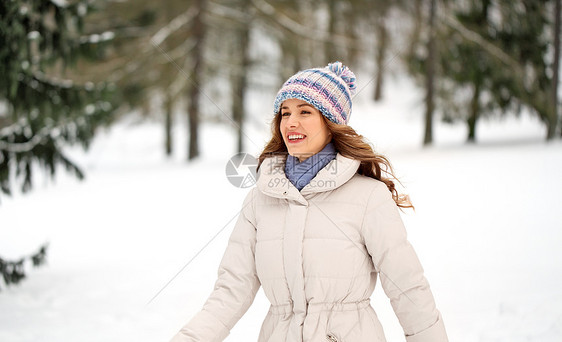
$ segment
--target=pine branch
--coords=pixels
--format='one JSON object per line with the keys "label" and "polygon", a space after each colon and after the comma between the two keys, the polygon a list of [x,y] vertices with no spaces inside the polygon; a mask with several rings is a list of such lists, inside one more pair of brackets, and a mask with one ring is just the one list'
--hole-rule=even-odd
{"label": "pine branch", "polygon": [[478,33],[468,28],[452,15],[444,12],[440,12],[439,16],[443,21],[447,25],[458,32],[466,39],[478,45],[502,62],[511,67],[522,74],[523,74],[523,69],[519,62],[514,59],[502,50],[502,49],[491,43],[484,38]]}
{"label": "pine branch", "polygon": [[45,264],[46,260],[46,254],[48,243],[45,243],[40,247],[38,251],[30,255],[23,257],[16,261],[6,260],[0,257],[0,273],[1,273],[5,283],[8,286],[12,284],[16,284],[25,278],[24,262],[27,260],[31,261],[33,267],[37,267]]}
{"label": "pine branch", "polygon": [[7,151],[13,153],[22,153],[31,151],[37,146],[43,142],[45,138],[49,136],[53,127],[44,126],[44,127],[28,141],[21,143],[17,143],[9,142],[2,139],[10,136],[13,131],[19,130],[23,130],[24,126],[16,124],[3,128],[0,132],[0,151]]}
{"label": "pine branch", "polygon": [[49,85],[56,88],[67,89],[74,88],[72,89],[88,91],[89,92],[94,90],[94,84],[91,82],[87,82],[83,84],[75,84],[73,80],[69,79],[60,79],[49,75],[39,70],[34,70],[31,75],[38,81]]}

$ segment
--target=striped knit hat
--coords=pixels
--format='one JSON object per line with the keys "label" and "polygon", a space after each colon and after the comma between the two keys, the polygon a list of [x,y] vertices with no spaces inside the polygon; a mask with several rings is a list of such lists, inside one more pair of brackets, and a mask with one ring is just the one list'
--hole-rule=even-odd
{"label": "striped knit hat", "polygon": [[291,77],[283,84],[276,97],[274,103],[274,114],[279,113],[281,105],[286,99],[300,99],[312,105],[320,111],[326,118],[335,123],[340,124],[347,124],[351,113],[352,102],[351,97],[355,92],[356,86],[355,82],[356,80],[355,76],[351,70],[340,62],[334,62],[323,68],[316,68],[300,71]]}

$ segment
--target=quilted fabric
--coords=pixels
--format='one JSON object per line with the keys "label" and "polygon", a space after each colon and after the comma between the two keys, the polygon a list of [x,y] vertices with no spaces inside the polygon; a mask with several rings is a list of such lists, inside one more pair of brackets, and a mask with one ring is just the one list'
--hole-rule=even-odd
{"label": "quilted fabric", "polygon": [[173,337],[173,342],[206,342],[223,341],[251,304],[260,284],[271,304],[269,311],[263,322],[258,342],[361,342],[386,341],[383,330],[369,299],[379,279],[403,328],[407,342],[448,342],[443,322],[416,254],[409,242],[398,210],[385,183],[357,174],[358,162],[338,154],[314,179],[299,192],[287,179],[283,171],[284,161],[276,157],[266,159],[261,167],[257,186],[249,192],[221,263],[215,288],[201,311]]}

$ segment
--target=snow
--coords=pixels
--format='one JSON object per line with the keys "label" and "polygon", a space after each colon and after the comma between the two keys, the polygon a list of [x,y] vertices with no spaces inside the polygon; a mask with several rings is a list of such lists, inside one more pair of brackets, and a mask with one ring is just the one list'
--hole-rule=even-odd
{"label": "snow", "polygon": [[[19,286],[3,287],[0,293],[0,342],[40,341],[166,341],[199,310],[213,287],[217,267],[247,189],[234,188],[225,177],[225,164],[235,152],[234,130],[213,124],[204,125],[201,137],[203,159],[190,163],[184,163],[185,139],[183,122],[175,127],[177,151],[169,161],[163,155],[162,123],[156,122],[137,123],[128,118],[99,135],[87,154],[71,149],[72,157],[85,167],[87,179],[82,183],[61,172],[55,182],[40,179],[32,193],[3,198],[0,207],[0,256],[11,260],[33,252],[44,242],[49,241],[48,264],[35,270],[27,265],[28,277]],[[544,143],[545,127],[532,116],[498,119],[478,123],[478,144],[464,144],[465,126],[449,126],[436,122],[434,147],[421,148],[422,130],[423,94],[404,79],[389,80],[384,103],[374,105],[369,99],[369,87],[357,95],[350,124],[367,137],[376,149],[388,156],[417,209],[403,214],[410,240],[422,262],[451,341],[465,342],[472,341],[559,341],[562,334],[562,185],[562,142]],[[269,307],[261,289],[253,305],[232,331],[226,341],[256,341],[261,323]],[[399,324],[382,290],[378,286],[372,300],[389,341],[405,341]],[[246,125],[248,151],[257,154],[267,138],[269,107],[256,120],[264,125]],[[271,105],[266,96],[250,104],[251,110]]]}

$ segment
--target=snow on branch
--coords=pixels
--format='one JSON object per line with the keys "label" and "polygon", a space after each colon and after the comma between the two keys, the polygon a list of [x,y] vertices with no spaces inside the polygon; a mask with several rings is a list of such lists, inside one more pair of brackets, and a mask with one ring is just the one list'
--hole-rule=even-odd
{"label": "snow on branch", "polygon": [[45,138],[51,134],[50,131],[51,127],[44,127],[28,141],[21,143],[15,143],[2,140],[3,137],[8,137],[12,133],[24,128],[20,125],[16,124],[3,128],[0,132],[0,150],[2,150],[14,153],[22,153],[31,151],[35,147],[41,143]]}
{"label": "snow on branch", "polygon": [[110,31],[106,31],[101,34],[94,34],[83,36],[80,37],[79,41],[82,45],[87,43],[92,44],[97,44],[103,42],[109,41],[114,39],[115,35],[115,33]]}
{"label": "snow on branch", "polygon": [[67,79],[60,79],[53,77],[49,76],[42,71],[36,70],[32,74],[36,80],[49,85],[56,88],[67,89],[73,88],[81,90],[90,91],[94,90],[95,86],[93,82],[86,82],[82,85],[78,84],[75,84],[73,80]]}
{"label": "snow on branch", "polygon": [[17,261],[12,261],[6,260],[0,257],[0,273],[2,276],[6,285],[15,284],[19,283],[25,276],[24,262],[28,259],[31,260],[33,266],[38,267],[46,262],[46,251],[49,243],[46,243],[41,246],[37,252],[32,254],[28,256],[24,256]]}

